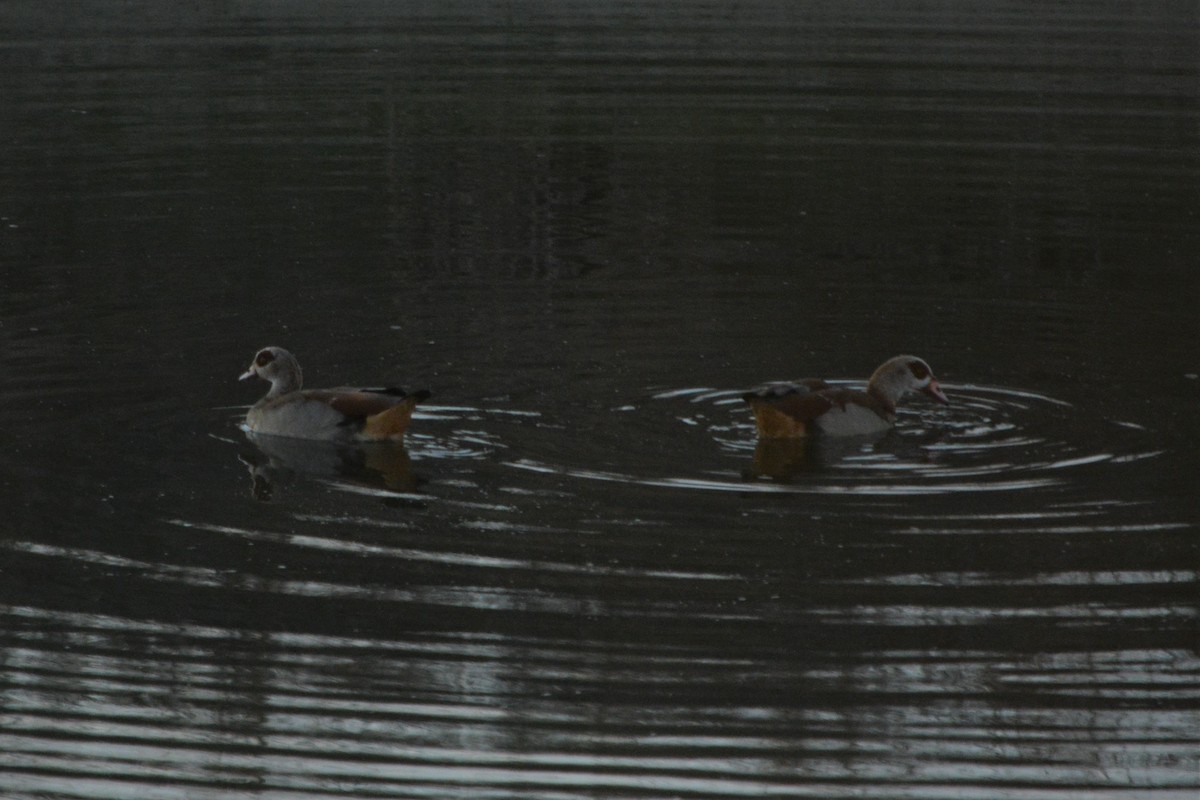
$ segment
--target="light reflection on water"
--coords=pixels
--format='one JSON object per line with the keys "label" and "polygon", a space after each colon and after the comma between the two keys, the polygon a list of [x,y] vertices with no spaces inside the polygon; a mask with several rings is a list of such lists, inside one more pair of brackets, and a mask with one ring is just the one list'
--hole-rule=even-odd
{"label": "light reflection on water", "polygon": [[[563,424],[546,414],[447,405],[424,415],[410,449],[417,490],[400,494],[275,453],[290,472],[267,506],[280,512],[251,525],[211,508],[184,506],[152,527],[164,542],[183,532],[194,542],[171,556],[109,551],[102,538],[84,547],[16,539],[4,547],[10,557],[64,565],[93,585],[162,586],[211,594],[210,624],[51,609],[9,606],[6,660],[9,675],[1,759],[9,792],[124,797],[151,783],[158,797],[274,792],[323,796],[585,796],[600,791],[719,796],[971,796],[1029,796],[1027,781],[1048,797],[1083,791],[1101,797],[1151,785],[1157,797],[1183,796],[1191,785],[1196,661],[1170,632],[1193,626],[1195,570],[1142,566],[1081,568],[1057,553],[1046,537],[1074,549],[1104,538],[1190,532],[1190,521],[1165,516],[1140,496],[1090,497],[1094,469],[1140,470],[1168,452],[1147,447],[1150,431],[1129,427],[1091,453],[1108,422],[1044,395],[981,385],[952,385],[953,407],[905,409],[895,434],[829,452],[785,483],[743,474],[754,453],[752,426],[732,390],[659,390],[626,404],[621,421],[639,433],[636,446],[600,455],[613,469],[590,468],[596,442],[558,440]],[[680,423],[696,433],[693,474],[679,474],[678,453],[660,459]],[[1094,634],[1119,624],[1130,640],[1124,649],[1089,647]],[[663,490],[701,496],[695,517],[663,500]],[[542,435],[557,443],[557,461],[536,461],[528,454]],[[982,493],[1007,495],[1003,504],[965,506],[956,498]],[[222,459],[234,459],[245,443],[209,436]],[[1008,556],[982,568],[969,539]],[[808,498],[801,508],[754,500],[784,496]],[[334,500],[314,503],[322,486]],[[794,519],[785,529],[762,520]],[[448,513],[452,526],[428,524]]]}
{"label": "light reflection on water", "polygon": [[[408,797],[447,781],[482,793],[500,787],[549,787],[575,795],[609,785],[674,792],[771,795],[806,777],[801,793],[863,797],[862,781],[881,787],[865,796],[934,796],[964,785],[940,759],[973,764],[978,796],[1030,796],[1025,782],[1034,778],[1107,797],[1100,775],[1122,774],[1113,796],[1144,784],[1146,764],[1130,755],[1132,744],[1170,757],[1176,742],[1189,736],[1194,715],[1185,711],[1161,713],[1126,707],[1139,697],[1164,699],[1180,689],[1145,676],[1195,668],[1194,655],[1158,650],[1047,654],[1028,661],[1007,660],[1004,652],[950,650],[932,660],[926,651],[859,650],[860,663],[839,666],[816,653],[792,671],[782,661],[766,676],[784,696],[806,684],[825,699],[819,705],[783,710],[768,702],[768,690],[749,687],[741,703],[703,701],[703,674],[757,681],[753,659],[709,657],[702,666],[685,658],[588,642],[512,644],[488,635],[385,642],[374,638],[281,633],[240,641],[217,629],[137,623],[120,617],[54,616],[58,644],[80,652],[48,659],[37,635],[27,634],[19,665],[27,674],[58,674],[62,685],[8,692],[3,752],[15,787],[84,788],[98,797],[114,797],[147,779],[166,781],[164,796],[192,796],[198,782],[204,792],[263,790],[347,793],[345,782]],[[649,701],[640,708],[611,707],[600,719],[593,716],[598,680],[632,699],[635,684]],[[1062,696],[1067,706],[1000,712],[977,698],[999,691],[1029,705],[1035,697]],[[255,686],[242,714],[214,715],[238,673]],[[41,714],[43,690],[69,702],[67,716]],[[510,731],[531,730],[519,758],[502,749]],[[117,643],[140,638],[162,643],[135,658]],[[228,669],[215,669],[207,662],[216,647],[233,653]],[[596,751],[577,752],[571,743],[583,724]],[[1071,698],[1112,699],[1109,709],[1071,706]],[[524,696],[519,708],[497,706],[495,700],[516,690]],[[132,691],[150,702],[131,715],[126,697]],[[43,612],[27,608],[9,612],[29,623]],[[1167,771],[1159,771],[1155,790],[1171,789]],[[1179,772],[1175,784],[1181,798],[1187,777]],[[638,730],[649,711],[655,730]],[[171,721],[180,713],[191,719],[185,726]]]}
{"label": "light reflection on water", "polygon": [[[1192,786],[1197,660],[1174,633],[1193,626],[1195,571],[1161,564],[1083,567],[1057,550],[1116,546],[1112,538],[1191,533],[1190,521],[1170,517],[1139,496],[1092,497],[1094,469],[1140,470],[1168,452],[1147,448],[1148,430],[1128,428],[1091,454],[1105,419],[1074,413],[1052,397],[973,384],[953,387],[953,407],[906,409],[895,434],[832,451],[784,483],[743,473],[754,456],[753,429],[731,390],[657,390],[627,404],[621,420],[639,434],[636,446],[599,455],[612,469],[589,468],[596,442],[560,442],[556,415],[442,406],[423,416],[408,455],[420,485],[403,494],[296,461],[253,525],[221,509],[185,503],[150,526],[161,544],[188,537],[174,553],[109,550],[110,532],[84,546],[17,539],[5,543],[6,556],[74,574],[109,597],[169,586],[170,605],[137,615],[13,605],[4,608],[7,675],[0,761],[9,793],[103,797],[236,795],[511,797],[646,793],[668,796],[960,797],[1119,796],[1140,786],[1160,797],[1185,797]],[[695,433],[692,474],[681,473],[671,431],[679,423]],[[211,435],[218,459],[234,461],[247,444]],[[207,596],[181,620],[168,610],[196,592]],[[1126,633],[1123,646],[1090,644],[1116,625]],[[1004,504],[963,505],[961,496],[1005,494]],[[556,442],[556,460],[534,461],[529,451]],[[681,505],[663,501],[663,491],[697,498]]]}

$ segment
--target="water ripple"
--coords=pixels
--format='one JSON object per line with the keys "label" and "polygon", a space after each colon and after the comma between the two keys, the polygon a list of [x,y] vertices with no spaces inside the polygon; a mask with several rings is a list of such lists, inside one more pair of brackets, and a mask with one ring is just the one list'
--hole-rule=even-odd
{"label": "water ripple", "polygon": [[[736,390],[678,388],[655,391],[646,403],[621,406],[620,433],[626,442],[602,435],[589,441],[590,450],[559,447],[560,462],[534,456],[504,461],[513,468],[586,480],[672,489],[742,493],[788,493],[814,495],[874,497],[991,493],[1019,493],[1070,485],[1081,470],[1106,465],[1122,465],[1163,455],[1162,449],[1144,449],[1138,429],[1085,415],[1065,401],[1029,390],[968,384],[946,386],[954,401],[948,408],[923,407],[918,401],[899,410],[896,431],[883,436],[756,443],[752,421]],[[701,468],[696,474],[678,474],[658,453],[672,454]],[[596,468],[597,448],[608,444],[614,452],[599,456],[613,467]],[[730,466],[722,468],[712,454],[724,454]],[[711,454],[701,453],[706,438]]]}

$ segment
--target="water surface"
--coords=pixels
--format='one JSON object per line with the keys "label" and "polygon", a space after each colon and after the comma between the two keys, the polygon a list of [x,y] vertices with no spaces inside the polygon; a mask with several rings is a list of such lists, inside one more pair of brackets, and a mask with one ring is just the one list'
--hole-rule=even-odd
{"label": "water surface", "polygon": [[[1194,5],[907,3],[864,9],[786,4],[415,4],[225,4],[216,8],[12,2],[0,7],[5,175],[0,188],[0,634],[0,793],[13,798],[625,798],[630,797],[1191,798],[1200,786],[1200,660],[1197,656],[1197,306],[1200,42]],[[264,344],[296,351],[311,385],[395,383],[434,390],[401,450],[248,440],[238,423],[260,388],[235,379]],[[946,408],[911,399],[890,435],[797,447],[758,447],[740,392],[764,381],[816,376],[858,385],[880,361],[902,351],[928,359],[953,402]]]}

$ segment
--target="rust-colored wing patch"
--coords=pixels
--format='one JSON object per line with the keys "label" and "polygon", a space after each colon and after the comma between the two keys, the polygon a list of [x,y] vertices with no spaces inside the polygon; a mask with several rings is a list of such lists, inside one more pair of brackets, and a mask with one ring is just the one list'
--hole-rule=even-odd
{"label": "rust-colored wing patch", "polygon": [[399,402],[383,412],[367,417],[360,435],[365,438],[372,439],[396,439],[402,437],[409,426],[414,409],[421,398],[414,394],[403,398]]}
{"label": "rust-colored wing patch", "polygon": [[812,380],[794,384],[772,385],[743,395],[743,399],[749,404],[754,414],[759,438],[800,438],[809,435],[809,422],[833,408],[834,401],[828,396],[832,388],[822,381]]}

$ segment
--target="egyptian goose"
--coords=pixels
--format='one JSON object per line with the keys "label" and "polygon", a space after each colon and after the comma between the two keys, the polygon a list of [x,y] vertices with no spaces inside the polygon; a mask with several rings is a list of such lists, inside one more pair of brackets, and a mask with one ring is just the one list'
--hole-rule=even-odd
{"label": "egyptian goose", "polygon": [[344,441],[367,441],[400,440],[408,427],[415,405],[431,395],[426,389],[409,394],[397,388],[375,389],[340,388],[319,390],[302,390],[302,373],[296,358],[286,349],[272,346],[259,350],[248,369],[238,380],[257,376],[272,383],[268,393],[251,407],[246,417],[246,428],[254,433],[309,439]]}
{"label": "egyptian goose", "polygon": [[759,439],[800,438],[815,434],[831,436],[869,435],[887,430],[895,423],[896,403],[909,391],[919,391],[944,404],[949,403],[926,361],[914,356],[900,355],[885,361],[871,376],[865,391],[831,385],[821,380],[806,380],[791,384],[775,384],[744,394],[743,398],[753,410]]}

